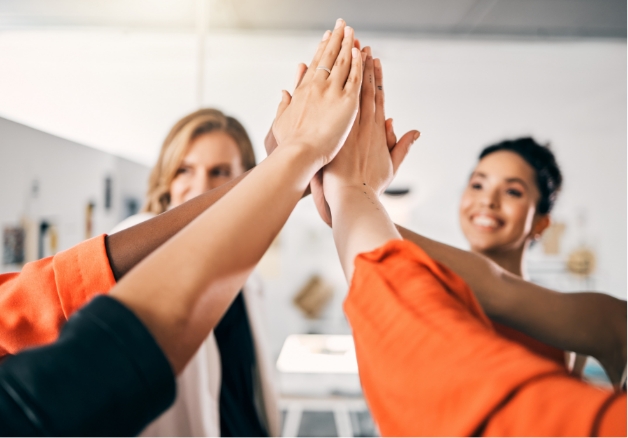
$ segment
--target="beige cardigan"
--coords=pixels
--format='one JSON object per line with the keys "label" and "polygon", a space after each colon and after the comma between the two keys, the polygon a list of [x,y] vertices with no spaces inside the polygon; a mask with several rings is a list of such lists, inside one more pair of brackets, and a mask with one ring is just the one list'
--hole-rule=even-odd
{"label": "beige cardigan", "polygon": [[[158,418],[146,427],[140,436],[220,436],[219,397],[221,377],[221,369],[220,354],[212,331],[184,370],[177,378],[177,394],[174,404]],[[278,398],[274,383],[274,368],[267,349],[263,319],[263,291],[260,278],[254,272],[243,286],[243,294],[254,344],[257,368],[257,375],[255,381],[255,400],[261,422],[265,425],[270,436],[280,436],[280,422],[278,406]],[[140,213],[124,220],[113,229],[112,233],[125,229],[156,216],[149,213]]]}

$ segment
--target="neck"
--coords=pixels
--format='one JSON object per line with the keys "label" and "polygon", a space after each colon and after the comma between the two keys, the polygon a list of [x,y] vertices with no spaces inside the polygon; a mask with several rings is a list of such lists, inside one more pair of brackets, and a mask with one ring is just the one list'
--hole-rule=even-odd
{"label": "neck", "polygon": [[525,245],[511,250],[487,251],[472,250],[487,257],[507,271],[519,277],[523,277],[523,258],[525,251]]}

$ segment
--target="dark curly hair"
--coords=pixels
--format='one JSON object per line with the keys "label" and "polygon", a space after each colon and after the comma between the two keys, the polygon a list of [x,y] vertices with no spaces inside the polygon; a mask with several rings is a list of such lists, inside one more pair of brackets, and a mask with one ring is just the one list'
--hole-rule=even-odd
{"label": "dark curly hair", "polygon": [[540,193],[540,197],[537,207],[538,214],[548,214],[553,208],[562,185],[562,175],[554,155],[547,146],[540,145],[532,137],[526,137],[513,140],[506,140],[494,145],[486,147],[481,153],[479,157],[480,160],[492,153],[504,150],[514,152],[520,156],[535,170],[536,176],[536,182]]}

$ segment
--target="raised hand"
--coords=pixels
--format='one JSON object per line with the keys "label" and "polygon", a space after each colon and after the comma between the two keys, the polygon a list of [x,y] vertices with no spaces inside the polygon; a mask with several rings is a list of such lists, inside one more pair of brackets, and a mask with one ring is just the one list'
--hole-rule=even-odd
{"label": "raised hand", "polygon": [[346,26],[343,20],[339,20],[332,34],[326,33],[304,77],[291,98],[287,96],[282,100],[288,101],[285,109],[280,107],[281,115],[274,121],[273,134],[279,144],[288,143],[308,148],[315,153],[314,157],[323,165],[331,161],[345,141],[357,113],[360,87],[362,79],[362,66],[359,50],[354,47],[353,29]]}
{"label": "raised hand", "polygon": [[[359,114],[343,147],[334,161],[324,168],[322,178],[315,178],[311,184],[313,196],[318,210],[324,221],[331,225],[330,210],[326,203],[326,197],[331,196],[343,186],[351,185],[368,187],[378,196],[387,188],[408,151],[410,146],[419,136],[419,131],[409,131],[398,142],[392,128],[392,119],[385,120],[384,107],[383,74],[380,61],[372,58],[370,48],[366,47],[363,52],[366,56]],[[324,190],[324,197],[321,191],[321,183]]]}

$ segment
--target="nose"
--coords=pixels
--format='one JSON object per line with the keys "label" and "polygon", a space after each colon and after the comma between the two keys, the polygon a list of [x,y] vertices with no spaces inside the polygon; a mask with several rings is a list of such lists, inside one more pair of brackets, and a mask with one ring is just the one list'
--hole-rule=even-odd
{"label": "nose", "polygon": [[485,190],[482,194],[480,201],[481,205],[488,208],[493,209],[499,208],[500,204],[500,196],[498,190]]}
{"label": "nose", "polygon": [[211,184],[211,180],[210,176],[205,173],[198,172],[194,180],[189,196],[191,198],[198,196],[212,189]]}

